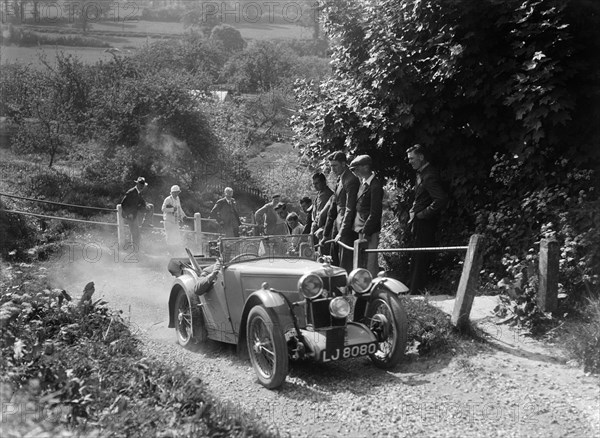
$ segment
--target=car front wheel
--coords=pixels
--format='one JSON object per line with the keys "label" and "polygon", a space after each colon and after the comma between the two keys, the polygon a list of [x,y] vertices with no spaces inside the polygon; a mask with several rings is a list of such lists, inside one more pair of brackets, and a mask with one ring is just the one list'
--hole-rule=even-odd
{"label": "car front wheel", "polygon": [[379,341],[378,347],[376,352],[369,355],[374,364],[379,368],[388,369],[393,367],[399,363],[403,357],[407,342],[408,321],[406,313],[398,297],[389,292],[383,292],[374,299],[369,305],[367,312],[367,317],[370,328],[375,334]]}
{"label": "car front wheel", "polygon": [[201,309],[192,307],[198,303],[191,303],[185,292],[180,291],[175,302],[174,315],[175,327],[177,334],[178,343],[182,346],[188,348],[195,344],[203,342],[207,339],[207,335],[204,323],[203,315]]}
{"label": "car front wheel", "polygon": [[277,388],[283,383],[286,377],[288,370],[289,361],[286,342],[283,334],[277,325],[273,324],[276,318],[271,311],[263,306],[256,306],[251,309],[248,317],[247,326],[247,343],[250,359],[254,369],[261,384],[269,389]]}

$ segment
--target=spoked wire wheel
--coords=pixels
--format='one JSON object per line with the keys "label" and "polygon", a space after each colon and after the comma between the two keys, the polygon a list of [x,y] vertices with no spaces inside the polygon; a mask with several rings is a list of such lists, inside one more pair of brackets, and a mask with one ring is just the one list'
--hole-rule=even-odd
{"label": "spoked wire wheel", "polygon": [[177,297],[175,304],[174,313],[175,327],[177,334],[178,343],[184,347],[189,347],[193,344],[203,342],[207,339],[207,333],[205,328],[203,315],[201,310],[193,308],[187,295],[181,291]]}
{"label": "spoked wire wheel", "polygon": [[270,389],[280,386],[284,381],[288,371],[289,361],[286,342],[283,333],[279,330],[279,326],[274,325],[275,318],[269,310],[262,306],[256,306],[251,309],[248,317],[247,328],[247,346],[251,362],[259,380],[262,385]]}
{"label": "spoked wire wheel", "polygon": [[376,297],[369,305],[367,312],[367,317],[371,330],[377,335],[379,342],[378,347],[376,352],[369,355],[371,359],[377,367],[386,369],[391,368],[398,364],[403,357],[407,342],[408,321],[406,313],[399,300],[396,296],[388,292],[383,292]]}

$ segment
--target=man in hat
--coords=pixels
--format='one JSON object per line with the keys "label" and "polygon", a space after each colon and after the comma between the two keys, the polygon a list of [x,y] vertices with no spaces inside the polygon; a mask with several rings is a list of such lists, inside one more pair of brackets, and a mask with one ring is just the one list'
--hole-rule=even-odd
{"label": "man in hat", "polygon": [[235,199],[233,197],[233,189],[227,186],[224,190],[224,197],[217,201],[210,213],[210,217],[217,220],[221,227],[223,233],[227,237],[239,237],[239,227],[241,223],[239,216]]}
{"label": "man in hat", "polygon": [[179,196],[181,192],[179,185],[173,185],[170,190],[170,195],[166,197],[162,205],[163,219],[164,226],[166,237],[167,248],[169,253],[174,256],[179,248],[180,249],[183,243],[180,232],[179,223],[188,217],[182,209]]}
{"label": "man in hat", "polygon": [[279,234],[276,231],[281,222],[278,217],[275,207],[280,203],[280,194],[276,194],[272,196],[272,201],[259,208],[254,215],[255,221],[258,226],[258,234],[271,235]]}
{"label": "man in hat", "polygon": [[[353,246],[354,241],[358,236],[353,227],[356,211],[356,203],[357,195],[360,184],[359,180],[348,167],[346,156],[343,152],[337,151],[329,155],[328,159],[332,170],[338,177],[338,182],[334,193],[332,199],[323,235],[326,236],[330,234],[336,242],[341,242],[349,246]],[[332,250],[333,262],[343,268],[348,272],[352,271],[353,263],[353,252],[346,249],[339,245],[338,255],[339,259],[335,259],[335,251]]]}
{"label": "man in hat", "polygon": [[[414,198],[413,204],[409,212],[409,224],[414,247],[432,247],[436,245],[435,236],[438,222],[441,216],[441,212],[448,202],[448,196],[441,183],[438,171],[429,164],[426,151],[422,146],[417,144],[407,149],[407,158],[410,165],[417,173]],[[411,264],[410,285],[411,293],[418,293],[423,290],[427,279],[427,273],[431,259],[430,253],[422,252],[416,252],[412,258]]]}
{"label": "man in hat", "polygon": [[[359,179],[361,183],[357,196],[356,216],[353,225],[354,231],[358,233],[359,239],[364,239],[368,241],[367,249],[377,249],[379,242],[379,238],[381,227],[381,222],[383,207],[383,188],[381,183],[375,176],[372,170],[372,158],[368,155],[359,155],[350,163],[350,168]],[[367,256],[367,268],[375,278],[378,272],[378,253],[369,253]]]}
{"label": "man in hat", "polygon": [[139,213],[143,213],[144,223],[151,223],[147,216],[152,213],[153,205],[146,202],[141,193],[146,189],[148,185],[144,177],[138,177],[135,181],[136,185],[127,191],[121,202],[122,211],[122,215],[130,230],[131,238],[131,242],[133,245],[133,251],[138,252],[140,248],[140,225],[138,215]]}

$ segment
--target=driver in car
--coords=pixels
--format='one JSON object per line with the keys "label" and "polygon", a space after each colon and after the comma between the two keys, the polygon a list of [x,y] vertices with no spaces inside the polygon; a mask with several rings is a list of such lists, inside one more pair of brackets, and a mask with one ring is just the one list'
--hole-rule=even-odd
{"label": "driver in car", "polygon": [[208,292],[213,286],[221,268],[219,261],[217,261],[214,265],[208,266],[201,271],[194,289],[194,293],[199,296],[204,294]]}

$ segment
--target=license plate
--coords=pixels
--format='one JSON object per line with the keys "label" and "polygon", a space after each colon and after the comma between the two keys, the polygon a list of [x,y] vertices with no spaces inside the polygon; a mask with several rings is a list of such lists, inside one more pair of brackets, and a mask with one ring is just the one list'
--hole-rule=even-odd
{"label": "license plate", "polygon": [[360,344],[327,350],[323,351],[321,355],[321,361],[324,362],[334,361],[342,359],[347,359],[352,357],[363,356],[369,354],[374,354],[377,350],[378,342],[372,342],[370,343]]}

